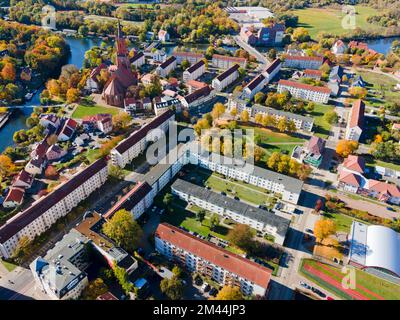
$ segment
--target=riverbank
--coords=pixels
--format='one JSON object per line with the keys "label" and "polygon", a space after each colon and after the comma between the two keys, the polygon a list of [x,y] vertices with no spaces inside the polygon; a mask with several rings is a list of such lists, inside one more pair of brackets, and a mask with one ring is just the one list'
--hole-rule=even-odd
{"label": "riverbank", "polygon": [[0,129],[6,124],[9,119],[9,117],[10,117],[12,113],[11,111],[7,111],[7,112],[0,114]]}

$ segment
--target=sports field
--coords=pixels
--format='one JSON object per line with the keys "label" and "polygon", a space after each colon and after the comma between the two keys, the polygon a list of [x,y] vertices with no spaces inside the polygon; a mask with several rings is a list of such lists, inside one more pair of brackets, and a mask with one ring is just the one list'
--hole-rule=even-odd
{"label": "sports field", "polygon": [[331,266],[311,259],[304,259],[300,266],[300,273],[308,279],[314,282],[328,291],[341,298],[347,300],[400,300],[400,286],[384,280],[356,268],[356,273],[355,281],[356,285],[355,289],[344,289],[342,285],[342,281],[345,274],[341,272],[340,268]]}

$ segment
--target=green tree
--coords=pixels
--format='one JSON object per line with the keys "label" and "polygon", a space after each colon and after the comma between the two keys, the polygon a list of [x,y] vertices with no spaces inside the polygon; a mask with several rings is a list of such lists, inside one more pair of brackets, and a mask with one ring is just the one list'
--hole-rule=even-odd
{"label": "green tree", "polygon": [[81,296],[83,300],[96,300],[96,298],[105,293],[109,291],[107,286],[101,278],[96,278],[95,280],[91,281],[88,285],[82,292],[82,296]]}
{"label": "green tree", "polygon": [[184,289],[184,285],[182,281],[177,277],[174,275],[171,279],[165,278],[160,282],[160,289],[169,299],[174,300],[180,300],[183,296]]}
{"label": "green tree", "polygon": [[234,228],[230,230],[228,234],[227,239],[236,246],[240,248],[245,250],[249,248],[252,244],[254,235],[251,229],[248,225],[242,224],[237,224]]}
{"label": "green tree", "polygon": [[211,230],[215,230],[215,229],[219,224],[219,216],[216,214],[215,214],[211,216],[210,221],[210,226]]}
{"label": "green tree", "polygon": [[325,121],[326,121],[331,124],[337,123],[338,121],[338,117],[337,113],[334,110],[330,110],[326,112],[323,117]]}
{"label": "green tree", "polygon": [[163,198],[163,204],[167,207],[169,207],[171,204],[173,200],[173,195],[170,193],[166,193]]}
{"label": "green tree", "polygon": [[196,216],[197,220],[202,223],[204,220],[206,215],[206,211],[202,209],[198,211],[197,210]]}
{"label": "green tree", "polygon": [[123,209],[116,212],[103,226],[103,231],[106,235],[112,239],[119,245],[126,249],[131,250],[135,249],[138,245],[141,238],[143,234],[142,230],[138,223],[133,219],[132,213],[124,209]]}

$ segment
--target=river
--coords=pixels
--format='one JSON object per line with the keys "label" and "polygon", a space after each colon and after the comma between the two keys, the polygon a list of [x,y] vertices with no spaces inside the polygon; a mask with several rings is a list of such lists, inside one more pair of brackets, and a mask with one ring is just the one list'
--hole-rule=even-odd
{"label": "river", "polygon": [[[40,94],[44,88],[41,88],[35,95],[32,100],[26,103],[23,108],[18,109],[12,116],[3,128],[0,129],[0,153],[4,151],[6,147],[10,146],[14,144],[13,139],[13,135],[16,131],[27,128],[25,122],[32,112],[33,107],[40,105]],[[71,54],[68,59],[68,64],[73,64],[80,68],[82,67],[85,52],[91,48],[91,47],[100,45],[102,39],[92,38],[88,38],[82,39],[70,37],[66,37],[66,40],[69,45],[71,49]]]}
{"label": "river", "polygon": [[368,45],[368,47],[378,52],[386,55],[390,51],[392,42],[396,40],[400,41],[400,37],[390,37],[392,38],[388,38],[374,39],[365,41]]}

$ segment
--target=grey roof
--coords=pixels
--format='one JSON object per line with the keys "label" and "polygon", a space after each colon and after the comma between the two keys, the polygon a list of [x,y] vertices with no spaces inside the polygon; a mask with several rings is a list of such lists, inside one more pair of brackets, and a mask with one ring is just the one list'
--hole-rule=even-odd
{"label": "grey roof", "polygon": [[235,72],[239,70],[240,66],[238,64],[234,64],[233,66],[217,76],[216,79],[222,82],[225,79]]}
{"label": "grey roof", "polygon": [[246,87],[250,89],[249,90],[253,91],[261,82],[265,80],[265,76],[263,74],[259,74],[259,75],[255,77],[248,83]]}
{"label": "grey roof", "polygon": [[311,117],[304,116],[280,110],[272,109],[274,108],[267,107],[260,105],[256,104],[252,107],[254,110],[255,114],[260,113],[265,113],[274,115],[279,116],[290,118],[298,119],[304,122],[309,122],[313,123],[314,119]]}
{"label": "grey roof", "polygon": [[[75,279],[78,279],[77,283],[87,275],[83,269],[89,264],[84,262],[82,257],[74,261],[77,256],[82,254],[85,249],[88,239],[73,228],[69,233],[64,236],[60,242],[56,243],[55,247],[48,251],[44,258],[39,257],[32,262],[30,266],[31,270],[36,273],[46,282],[50,283],[50,287],[53,288],[55,294],[60,298],[61,298],[74,287],[73,283]],[[67,287],[71,284],[70,288]]]}
{"label": "grey roof", "polygon": [[177,179],[172,185],[171,188],[184,193],[191,195],[225,209],[257,221],[277,228],[277,233],[282,236],[285,236],[290,223],[290,220],[284,218],[276,215],[273,213],[246,204],[228,197],[206,189],[181,179]]}

